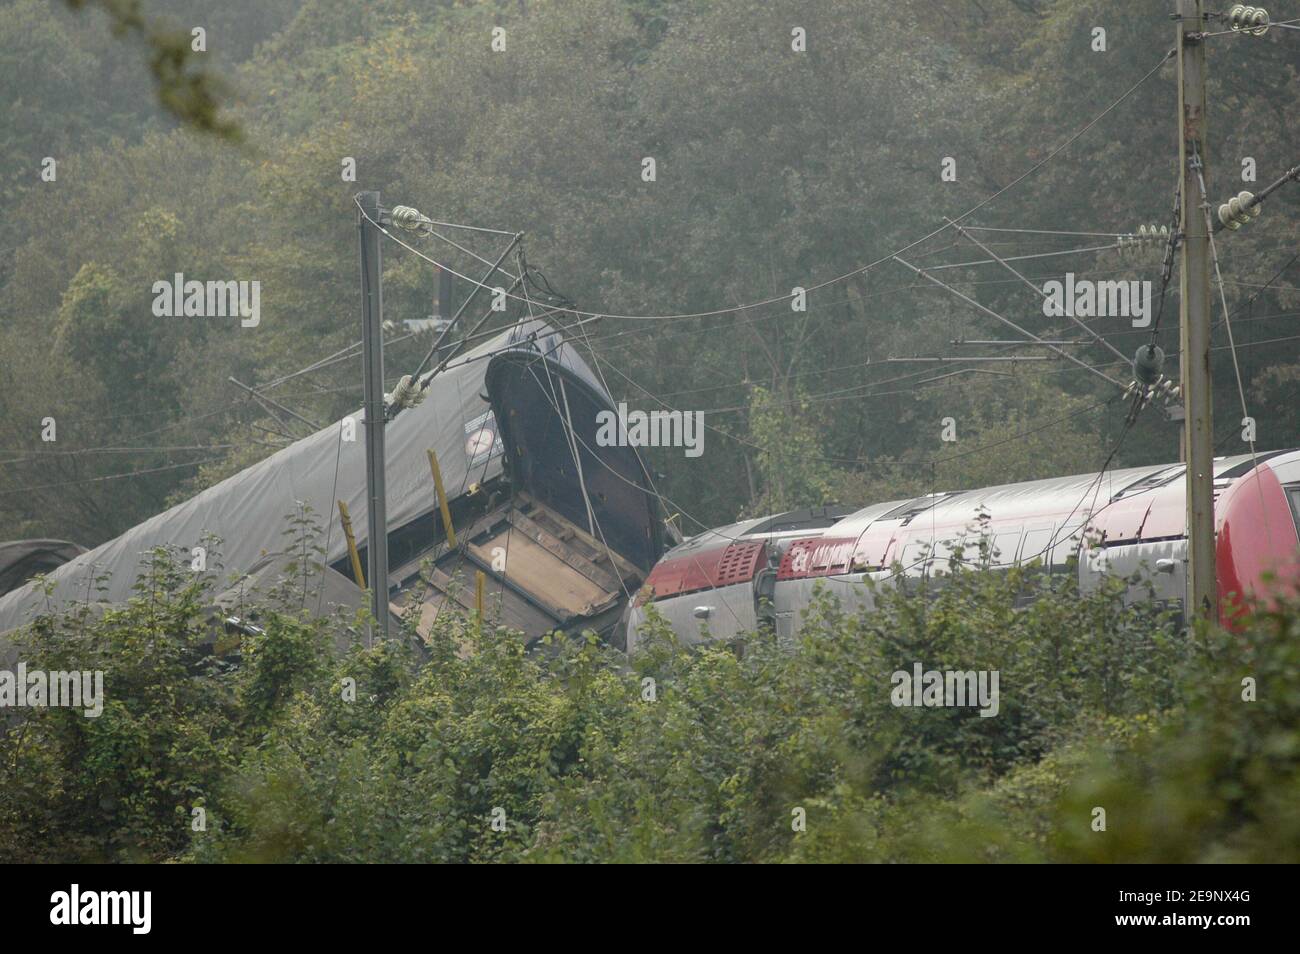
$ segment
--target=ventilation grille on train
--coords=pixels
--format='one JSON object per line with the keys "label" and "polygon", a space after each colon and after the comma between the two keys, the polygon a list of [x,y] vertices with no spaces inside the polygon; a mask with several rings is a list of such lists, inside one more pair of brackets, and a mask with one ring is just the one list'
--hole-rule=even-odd
{"label": "ventilation grille on train", "polygon": [[732,543],[727,547],[718,563],[716,573],[717,585],[722,586],[749,581],[754,577],[765,548],[765,542],[761,541]]}

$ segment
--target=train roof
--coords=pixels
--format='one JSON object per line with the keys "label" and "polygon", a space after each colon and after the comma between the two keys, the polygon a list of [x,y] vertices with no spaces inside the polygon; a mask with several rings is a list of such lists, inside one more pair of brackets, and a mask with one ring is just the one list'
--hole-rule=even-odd
{"label": "train roof", "polygon": [[[1164,489],[1179,490],[1186,465],[1175,463],[1108,470],[1099,476],[1097,472],[998,485],[961,491],[945,491],[873,504],[859,509],[823,507],[749,519],[693,535],[665,556],[678,556],[743,539],[805,539],[814,537],[857,538],[876,521],[910,522],[924,514],[924,526],[948,529],[973,524],[984,511],[992,520],[1064,520],[1082,525],[1092,514],[1127,497],[1151,495]],[[1215,475],[1219,490],[1259,462],[1296,451],[1281,450],[1215,458]]]}
{"label": "train roof", "polygon": [[[973,524],[983,512],[993,521],[1062,521],[1081,525],[1103,508],[1118,508],[1121,501],[1141,499],[1142,510],[1157,499],[1166,504],[1176,498],[1180,509],[1185,464],[1175,463],[1134,467],[1001,485],[971,490],[936,494],[900,504],[898,509],[924,515],[925,522],[936,527],[952,528]],[[1272,451],[1215,458],[1214,471],[1218,491],[1255,464],[1288,452]],[[869,521],[890,518],[890,512],[871,514],[870,519],[862,520],[866,513],[860,511],[852,522],[846,521],[843,529],[848,530],[852,523],[860,523],[863,529]]]}

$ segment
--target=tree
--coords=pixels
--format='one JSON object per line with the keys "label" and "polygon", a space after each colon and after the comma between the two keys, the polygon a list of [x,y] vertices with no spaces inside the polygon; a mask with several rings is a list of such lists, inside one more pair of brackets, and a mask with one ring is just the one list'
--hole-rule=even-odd
{"label": "tree", "polygon": [[142,43],[146,50],[150,72],[155,80],[158,103],[172,116],[193,129],[233,141],[242,140],[242,132],[237,123],[219,116],[224,88],[216,76],[196,63],[190,31],[175,28],[165,21],[145,14],[142,0],[63,0],[71,9],[80,11],[89,6],[98,8],[106,14],[114,34],[120,37],[128,36]]}

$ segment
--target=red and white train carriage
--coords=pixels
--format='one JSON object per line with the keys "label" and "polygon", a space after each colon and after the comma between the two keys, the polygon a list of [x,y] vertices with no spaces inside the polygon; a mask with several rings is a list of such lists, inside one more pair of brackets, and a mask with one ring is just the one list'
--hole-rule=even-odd
{"label": "red and white train carriage", "polygon": [[[627,649],[634,652],[647,601],[686,639],[727,638],[769,623],[780,637],[792,636],[819,582],[848,609],[870,605],[871,595],[864,579],[893,580],[900,570],[904,577],[944,571],[955,547],[963,547],[963,560],[977,559],[979,539],[987,540],[987,561],[994,568],[1040,561],[1046,573],[1076,573],[1082,591],[1090,591],[1107,575],[1141,580],[1127,591],[1131,601],[1154,598],[1181,613],[1186,599],[1185,465],[1171,464],[1019,483],[968,491],[939,493],[857,509],[826,507],[740,522],[695,536],[669,551],[655,566],[627,617]],[[1266,595],[1267,574],[1294,588],[1298,566],[1300,498],[1300,450],[1223,457],[1215,461],[1216,554],[1221,616],[1225,620]]]}

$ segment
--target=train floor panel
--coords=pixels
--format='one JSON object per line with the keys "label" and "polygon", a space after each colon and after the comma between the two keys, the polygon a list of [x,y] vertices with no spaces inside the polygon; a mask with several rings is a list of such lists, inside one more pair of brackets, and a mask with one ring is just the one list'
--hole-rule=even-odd
{"label": "train floor panel", "polygon": [[[525,494],[517,494],[514,500],[486,514],[458,535],[458,548],[438,547],[400,568],[393,578],[403,581],[393,603],[403,611],[418,604],[417,630],[426,640],[441,609],[449,603],[469,613],[475,610],[475,571],[486,574],[484,610],[488,620],[523,632],[531,640],[558,628],[575,629],[605,620],[640,583],[642,574],[629,561],[608,549],[587,531]],[[420,566],[431,555],[432,566]]]}

